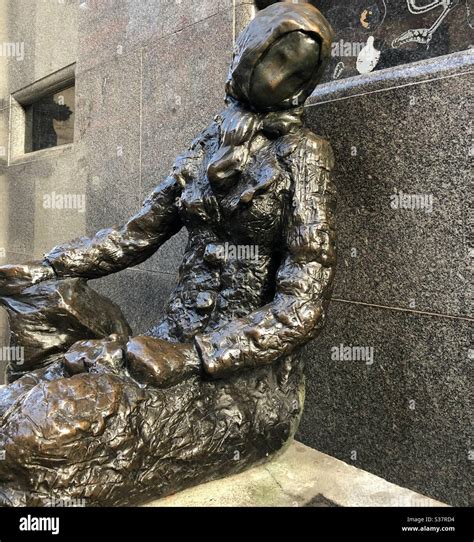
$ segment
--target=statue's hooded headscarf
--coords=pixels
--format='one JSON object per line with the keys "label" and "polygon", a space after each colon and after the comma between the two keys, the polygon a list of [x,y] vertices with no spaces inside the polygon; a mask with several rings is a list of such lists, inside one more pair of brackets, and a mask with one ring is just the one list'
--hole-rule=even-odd
{"label": "statue's hooded headscarf", "polygon": [[288,97],[272,109],[288,109],[303,104],[313,91],[320,79],[330,57],[333,34],[331,26],[318,10],[310,4],[277,3],[260,12],[239,37],[229,75],[227,86],[227,94],[239,101],[247,104],[252,107],[250,100],[250,89],[255,68],[258,63],[272,47],[277,46],[281,38],[293,32],[302,32],[315,40],[319,45],[320,50],[319,61],[307,83],[294,95]]}
{"label": "statue's hooded headscarf", "polygon": [[[242,170],[249,156],[249,148],[254,136],[261,132],[271,137],[278,137],[294,131],[302,125],[303,104],[313,91],[321,77],[330,57],[333,32],[330,25],[318,10],[310,4],[296,4],[283,2],[272,5],[260,12],[238,38],[226,88],[228,106],[221,114],[222,121],[220,147],[211,160],[208,170],[208,176],[211,183],[217,187]],[[272,47],[278,47],[282,38],[293,32],[301,32],[313,38],[319,46],[319,59],[304,85],[291,96],[287,96],[279,103],[266,107],[258,107],[252,101],[251,88],[256,67]]]}

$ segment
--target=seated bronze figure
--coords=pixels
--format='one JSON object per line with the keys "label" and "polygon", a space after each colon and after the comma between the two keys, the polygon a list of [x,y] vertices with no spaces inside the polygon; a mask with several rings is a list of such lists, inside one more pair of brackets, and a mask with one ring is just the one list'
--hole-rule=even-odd
{"label": "seated bronze figure", "polygon": [[[302,125],[303,104],[315,88],[331,52],[332,30],[322,14],[310,4],[277,3],[261,11],[239,37],[229,76],[225,108],[176,161],[169,176],[150,195],[139,212],[123,226],[100,231],[92,238],[81,238],[53,249],[41,262],[0,267],[0,302],[8,310],[12,344],[25,347],[25,362],[10,364],[7,385],[0,392],[0,446],[5,458],[0,463],[0,506],[46,506],[53,500],[83,500],[87,506],[139,504],[200,483],[242,471],[271,458],[290,441],[297,428],[304,404],[304,366],[297,349],[318,335],[326,319],[336,265],[335,189],[331,179],[334,158],[329,144]],[[189,231],[189,240],[179,272],[178,282],[161,320],[143,336],[131,337],[131,330],[117,306],[92,290],[86,282],[142,263],[183,227]],[[235,257],[228,247],[255,247],[250,258]]]}

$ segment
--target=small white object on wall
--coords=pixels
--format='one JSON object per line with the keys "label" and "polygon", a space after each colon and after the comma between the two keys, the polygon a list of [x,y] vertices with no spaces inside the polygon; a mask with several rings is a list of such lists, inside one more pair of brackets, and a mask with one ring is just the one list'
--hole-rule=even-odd
{"label": "small white object on wall", "polygon": [[374,37],[370,36],[368,39],[367,44],[360,52],[357,59],[357,69],[360,74],[364,74],[372,72],[377,65],[381,56],[381,52],[374,47]]}

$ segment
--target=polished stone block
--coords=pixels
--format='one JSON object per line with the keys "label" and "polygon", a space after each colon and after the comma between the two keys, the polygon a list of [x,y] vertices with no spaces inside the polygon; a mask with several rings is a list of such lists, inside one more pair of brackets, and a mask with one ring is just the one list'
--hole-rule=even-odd
{"label": "polished stone block", "polygon": [[140,178],[141,140],[140,136],[141,120],[141,54],[140,52],[121,56],[101,66],[77,75],[77,110],[75,156],[78,172],[87,185],[87,233],[93,235],[97,230],[117,224],[122,224],[139,209],[141,201]]}
{"label": "polished stone block", "polygon": [[[472,301],[469,287],[472,247],[470,235],[470,140],[465,127],[469,121],[467,94],[473,58],[463,52],[318,87],[306,111],[311,128],[330,140],[336,155],[335,179],[339,193],[338,215],[339,261],[335,292],[327,330],[305,350],[308,379],[307,398],[299,438],[309,445],[400,484],[452,504],[466,505],[469,492],[465,474],[469,468],[468,369],[472,322]],[[374,348],[374,363],[333,359],[342,347]]]}
{"label": "polished stone block", "polygon": [[[374,37],[374,46],[380,55],[375,67],[376,71],[468,49],[473,44],[474,12],[471,0],[452,2],[416,2],[416,11],[406,1],[390,2],[383,0],[352,0],[348,2],[338,2],[334,0],[313,0],[314,4],[320,9],[334,28],[335,38],[333,49],[333,57],[327,71],[325,81],[358,75],[357,60],[360,52],[366,46],[369,37]],[[440,25],[434,25],[441,16]],[[419,36],[414,34],[419,30]]]}
{"label": "polished stone block", "polygon": [[23,168],[9,167],[0,178],[1,191],[6,200],[5,213],[2,220],[5,224],[6,232],[7,230],[5,245],[8,252],[14,252],[22,254],[33,254],[34,250],[35,214],[36,201],[35,188],[35,181],[33,177],[23,175]]}
{"label": "polished stone block", "polygon": [[[233,45],[232,35],[233,23],[232,12],[227,10],[189,27],[178,33],[167,36],[152,47],[145,49],[143,59],[143,126],[142,169],[143,198],[167,176],[177,155],[190,146],[191,142],[211,121],[213,117],[223,107],[224,88]],[[181,260],[187,236],[184,231],[160,250],[158,256],[142,265],[144,269],[175,273]]]}
{"label": "polished stone block", "polygon": [[[147,47],[168,35],[179,32],[199,22],[210,19],[217,14],[224,12],[233,13],[234,0],[142,0],[138,2],[134,0],[85,0],[80,2],[79,11],[79,43],[81,54],[78,65],[79,72],[104,63],[120,54],[126,54],[143,46]],[[243,2],[239,0],[234,5],[239,5]]]}
{"label": "polished stone block", "polygon": [[225,83],[232,54],[232,30],[233,20],[231,12],[225,12],[166,37],[154,46],[145,49],[143,59],[143,184],[145,193],[149,192],[155,185],[167,175],[178,154],[188,148],[199,132],[205,129],[224,105]]}
{"label": "polished stone block", "polygon": [[[336,157],[335,179],[339,192],[338,219],[340,263],[336,283],[335,297],[442,314],[465,316],[473,315],[468,293],[471,242],[465,234],[470,214],[470,137],[465,128],[469,124],[468,86],[472,78],[468,73],[470,64],[460,55],[454,55],[450,62],[455,68],[439,73],[436,60],[422,63],[410,73],[396,69],[388,76],[372,81],[362,78],[341,89],[336,85],[323,85],[306,111],[310,127],[331,141]],[[430,63],[432,81],[426,81]]]}
{"label": "polished stone block", "polygon": [[333,301],[327,326],[320,337],[305,349],[307,388],[304,414],[297,438],[309,446],[385,478],[390,481],[453,505],[468,505],[470,482],[466,474],[471,467],[469,458],[470,418],[470,368],[469,351],[473,324],[459,319],[433,317]]}
{"label": "polished stone block", "polygon": [[[88,235],[94,235],[98,230],[115,225],[121,225],[137,212],[142,204],[138,193],[140,182],[138,147],[139,143],[139,135],[138,130],[134,131],[132,126],[128,129],[123,125],[114,132],[113,127],[108,130],[95,132],[84,137],[82,141],[77,145],[78,169],[81,177],[86,184],[87,206],[87,215],[86,230]],[[129,134],[125,135],[128,130]]]}
{"label": "polished stone block", "polygon": [[154,256],[139,266],[139,269],[148,270],[154,272],[160,272],[171,275],[173,277],[177,277],[178,270],[182,260],[188,239],[188,235],[187,231],[184,227],[178,234],[173,237],[158,250]]}
{"label": "polished stone block", "polygon": [[101,133],[102,137],[112,137],[115,131],[122,126],[137,131],[139,127],[141,100],[141,78],[142,74],[141,59],[141,51],[136,51],[115,57],[99,67],[77,74],[76,93],[77,100],[76,137],[80,141],[91,133],[96,134],[109,128],[109,133]]}
{"label": "polished stone block", "polygon": [[87,200],[84,181],[74,163],[73,150],[57,150],[40,151],[44,154],[42,159],[34,158],[27,162],[12,165],[7,169],[4,180],[8,197],[8,251],[17,253],[30,254],[39,259],[55,245],[84,234],[87,212]]}
{"label": "polished stone block", "polygon": [[14,44],[15,48],[7,50],[9,54],[0,59],[0,94],[2,98],[74,62],[76,58],[78,0],[44,1],[17,0],[13,1],[1,0],[0,5],[3,31],[0,35],[2,43]]}

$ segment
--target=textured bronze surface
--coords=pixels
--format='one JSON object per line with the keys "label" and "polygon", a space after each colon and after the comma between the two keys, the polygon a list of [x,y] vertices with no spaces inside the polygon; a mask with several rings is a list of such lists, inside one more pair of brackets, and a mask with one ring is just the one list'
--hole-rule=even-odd
{"label": "textured bronze surface", "polygon": [[[235,473],[266,460],[285,446],[296,431],[304,404],[304,375],[297,349],[319,334],[325,320],[331,294],[336,261],[335,191],[330,174],[334,164],[330,145],[302,125],[303,103],[315,88],[330,54],[332,31],[320,13],[310,4],[277,3],[261,11],[239,38],[229,76],[225,108],[175,163],[169,177],[152,192],[140,211],[125,224],[54,248],[41,263],[0,268],[0,302],[8,309],[13,343],[25,347],[25,361],[9,367],[10,384],[0,392],[0,447],[6,458],[0,462],[0,504],[42,506],[67,499],[93,506],[135,504],[169,494],[195,484]],[[161,320],[143,336],[134,337],[118,308],[91,290],[86,280],[111,274],[143,262],[184,226],[190,232],[176,287]]]}

